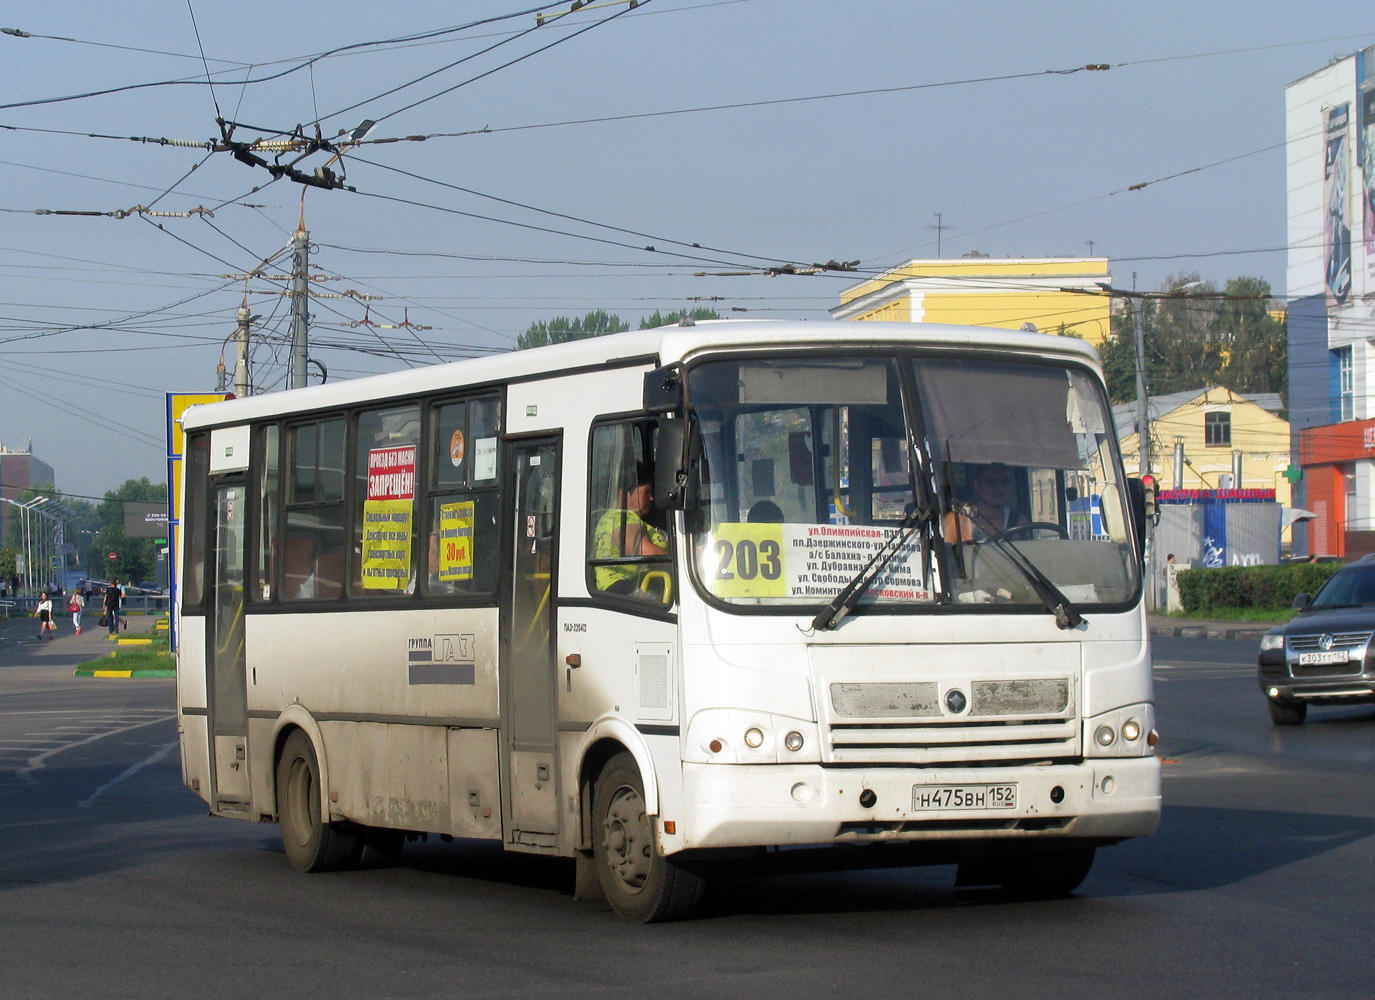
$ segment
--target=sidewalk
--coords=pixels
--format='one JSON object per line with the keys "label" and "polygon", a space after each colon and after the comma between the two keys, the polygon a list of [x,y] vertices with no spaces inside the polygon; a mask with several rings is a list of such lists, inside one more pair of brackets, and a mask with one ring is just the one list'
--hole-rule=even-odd
{"label": "sidewalk", "polygon": [[[95,625],[101,614],[88,611],[83,615],[83,633],[79,636],[75,635],[70,616],[64,615],[57,617],[55,638],[38,640],[38,620],[31,618],[13,618],[7,621],[0,620],[0,666],[47,663],[72,666],[100,657],[107,657],[117,645],[108,639],[108,629]],[[120,633],[122,637],[148,636],[152,631],[155,618],[151,616],[128,617],[129,629]]]}
{"label": "sidewalk", "polygon": [[1220,620],[1176,618],[1158,615],[1148,615],[1149,632],[1153,636],[1221,639],[1259,642],[1260,638],[1272,628],[1278,626],[1281,622],[1244,622]]}

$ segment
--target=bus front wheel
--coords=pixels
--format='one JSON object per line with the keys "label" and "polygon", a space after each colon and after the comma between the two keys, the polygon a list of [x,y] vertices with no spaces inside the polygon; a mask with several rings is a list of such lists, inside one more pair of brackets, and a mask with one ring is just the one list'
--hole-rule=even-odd
{"label": "bus front wheel", "polygon": [[1050,898],[1068,895],[1079,887],[1088,874],[1095,858],[1095,847],[1083,847],[1055,851],[1035,852],[1005,864],[1000,872],[998,881],[1009,894],[1022,898]]}
{"label": "bus front wheel", "polygon": [[643,923],[682,919],[692,914],[703,896],[704,880],[680,868],[657,850],[652,823],[646,811],[642,779],[632,754],[620,753],[609,760],[595,783],[593,802],[593,843],[595,866],[607,900],[622,920]]}
{"label": "bus front wheel", "polygon": [[358,861],[364,845],[356,830],[346,823],[327,823],[322,806],[323,792],[318,761],[310,740],[302,730],[295,730],[287,737],[277,766],[276,785],[279,822],[285,852],[292,866],[302,872],[328,871],[351,866]]}

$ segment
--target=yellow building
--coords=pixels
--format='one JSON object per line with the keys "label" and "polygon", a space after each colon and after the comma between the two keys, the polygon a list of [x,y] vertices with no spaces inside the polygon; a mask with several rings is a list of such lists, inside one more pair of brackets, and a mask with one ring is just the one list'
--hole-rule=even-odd
{"label": "yellow building", "polygon": [[1111,283],[1107,258],[975,258],[912,260],[877,277],[841,291],[839,306],[829,310],[835,319],[944,323],[1022,329],[1029,323],[1044,333],[1070,332],[1097,346],[1111,334],[1110,299],[1099,286]]}
{"label": "yellow building", "polygon": [[[1290,423],[1277,415],[1283,404],[1277,393],[1242,395],[1221,386],[1150,397],[1148,408],[1150,418],[1151,468],[1162,488],[1215,489],[1231,484],[1232,488],[1275,489],[1277,502],[1290,506],[1290,484],[1283,474],[1290,464]],[[1112,407],[1127,471],[1134,476],[1139,466],[1139,447],[1136,429],[1136,405],[1135,401]],[[1241,455],[1241,483],[1232,480],[1235,452]],[[1183,444],[1184,462],[1176,475],[1176,442]]]}

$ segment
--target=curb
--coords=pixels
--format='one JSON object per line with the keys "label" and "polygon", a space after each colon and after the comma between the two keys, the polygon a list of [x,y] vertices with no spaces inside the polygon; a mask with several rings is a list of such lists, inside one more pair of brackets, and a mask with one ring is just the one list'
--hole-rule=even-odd
{"label": "curb", "polygon": [[1198,638],[1259,641],[1269,630],[1269,628],[1248,627],[1244,628],[1224,628],[1213,626],[1151,626],[1149,630],[1152,636],[1184,638]]}
{"label": "curb", "polygon": [[147,669],[113,670],[85,668],[80,668],[74,671],[74,676],[78,677],[136,679],[143,678],[176,678],[176,670]]}

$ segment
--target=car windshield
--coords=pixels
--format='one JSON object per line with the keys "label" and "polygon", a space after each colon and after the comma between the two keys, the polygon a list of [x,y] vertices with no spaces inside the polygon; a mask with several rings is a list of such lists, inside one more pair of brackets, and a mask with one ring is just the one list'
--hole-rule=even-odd
{"label": "car windshield", "polygon": [[[882,568],[868,584],[861,602],[925,606],[994,604],[1045,611],[1045,590],[1019,562],[1023,559],[1076,606],[1119,605],[1131,599],[1137,588],[1136,557],[1127,518],[1119,463],[1112,449],[1105,398],[1096,378],[1087,371],[1057,365],[944,357],[813,356],[708,362],[690,369],[689,396],[700,437],[696,507],[691,519],[695,580],[708,595],[732,604],[819,606],[830,601],[883,550]],[[889,554],[905,526],[919,519],[924,523]]]}
{"label": "car windshield", "polygon": [[1375,605],[1375,565],[1361,566],[1348,566],[1335,573],[1321,589],[1306,610],[1318,610]]}

